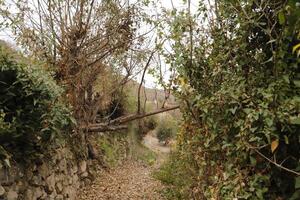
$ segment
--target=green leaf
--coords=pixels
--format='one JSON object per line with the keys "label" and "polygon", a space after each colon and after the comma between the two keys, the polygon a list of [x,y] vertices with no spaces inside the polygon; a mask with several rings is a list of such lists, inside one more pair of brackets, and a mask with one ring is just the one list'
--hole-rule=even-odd
{"label": "green leaf", "polygon": [[250,155],[250,159],[251,165],[255,166],[256,164],[257,163],[255,158],[251,156]]}
{"label": "green leaf", "polygon": [[300,177],[296,177],[298,178],[295,178],[295,189],[299,189],[300,187]]}
{"label": "green leaf", "polygon": [[289,76],[290,75],[284,75],[283,78],[284,81],[289,84],[290,83]]}
{"label": "green leaf", "polygon": [[75,125],[77,125],[77,122],[75,118],[74,117],[70,117],[70,121]]}
{"label": "green leaf", "polygon": [[10,168],[11,167],[9,159],[4,159],[4,162],[6,166]]}
{"label": "green leaf", "polygon": [[296,200],[300,199],[300,192],[298,189],[297,191],[295,191],[291,198],[288,199],[290,200]]}
{"label": "green leaf", "polygon": [[300,80],[295,80],[293,81],[296,87],[300,87]]}
{"label": "green leaf", "polygon": [[279,24],[281,25],[285,24],[285,20],[286,22],[285,17],[285,16],[283,12],[284,11],[280,11],[278,14]]}
{"label": "green leaf", "polygon": [[285,135],[284,134],[284,139],[286,144],[289,144],[289,140],[287,136]]}
{"label": "green leaf", "polygon": [[236,107],[229,109],[232,114],[234,115],[236,113],[237,107],[236,105]]}
{"label": "green leaf", "polygon": [[300,125],[300,117],[291,117],[290,119],[290,123],[296,125]]}

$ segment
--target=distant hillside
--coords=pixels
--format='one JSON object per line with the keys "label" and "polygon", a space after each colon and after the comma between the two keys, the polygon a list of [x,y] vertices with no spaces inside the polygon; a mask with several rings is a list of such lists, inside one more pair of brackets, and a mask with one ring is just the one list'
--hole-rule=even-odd
{"label": "distant hillside", "polygon": [[[145,94],[145,90],[146,92],[147,101],[154,103],[157,101],[160,106],[165,99],[165,94],[164,90],[156,89],[149,88],[142,86],[141,91],[141,95],[142,103],[144,100]],[[139,83],[133,80],[132,80],[128,82],[127,87],[131,89],[132,95],[133,95],[137,97],[138,95],[138,93]],[[167,104],[176,104],[175,98],[171,93],[167,101]]]}

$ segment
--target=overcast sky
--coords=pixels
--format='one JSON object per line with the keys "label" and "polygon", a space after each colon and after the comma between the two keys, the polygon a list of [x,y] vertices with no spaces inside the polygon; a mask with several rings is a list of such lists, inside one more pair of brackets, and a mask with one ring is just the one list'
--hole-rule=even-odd
{"label": "overcast sky", "polygon": [[[187,7],[187,3],[184,3],[183,0],[158,0],[155,7],[154,6],[150,4],[151,5],[147,8],[144,9],[151,15],[152,14],[158,13],[162,10],[159,9],[162,7],[167,9],[171,9],[176,8],[177,10],[186,9]],[[11,33],[7,30],[3,30],[3,28],[0,32],[0,39],[8,42],[14,45],[15,45],[15,43],[14,39]],[[145,83],[146,87],[159,87],[155,84],[156,80],[151,75],[147,74],[145,78]],[[199,0],[192,0],[191,3],[191,10],[192,12],[196,12],[197,8],[197,3],[198,5]],[[164,73],[166,81],[167,80],[169,75],[168,70],[168,66],[166,66],[163,62],[164,67],[166,70],[165,75]],[[145,26],[147,25],[141,27],[141,32],[147,32],[149,28]],[[5,1],[9,1],[11,0],[7,0]],[[145,31],[142,30],[145,29]]]}
{"label": "overcast sky", "polygon": [[[155,8],[154,8],[151,6],[148,8],[147,9],[150,15],[153,12],[160,12],[159,7],[161,7],[172,10],[171,9],[175,8],[178,10],[187,9],[187,3],[183,3],[185,2],[182,0],[159,0],[161,1],[157,1],[158,6]],[[145,86],[151,88],[156,88],[154,87],[160,88],[162,88],[155,83],[157,82],[155,78],[148,74],[145,77]],[[170,73],[168,69],[168,67],[163,61],[162,63],[164,71],[164,76],[166,82],[169,79]],[[191,12],[194,13],[197,11],[197,5],[199,1],[200,0],[191,0]]]}

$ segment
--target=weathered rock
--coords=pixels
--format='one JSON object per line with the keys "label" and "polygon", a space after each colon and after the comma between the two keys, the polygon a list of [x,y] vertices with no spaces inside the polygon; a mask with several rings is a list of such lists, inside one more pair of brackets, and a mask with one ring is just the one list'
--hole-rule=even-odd
{"label": "weathered rock", "polygon": [[50,193],[54,191],[55,189],[55,182],[56,184],[55,180],[55,176],[56,175],[52,174],[50,176],[46,178],[46,191]]}
{"label": "weathered rock", "polygon": [[33,176],[30,182],[31,185],[34,186],[38,186],[42,185],[42,181],[43,183],[42,178],[40,175],[36,175],[34,176]]}
{"label": "weathered rock", "polygon": [[46,193],[45,192],[42,188],[38,187],[31,187],[27,189],[25,193],[24,200],[34,200],[44,198],[46,197]]}
{"label": "weathered rock", "polygon": [[7,200],[17,200],[18,198],[18,193],[15,191],[11,189],[11,190],[8,191],[7,196],[6,195]]}
{"label": "weathered rock", "polygon": [[63,190],[63,186],[61,182],[57,182],[59,183],[56,183],[56,189],[58,193],[61,193]]}
{"label": "weathered rock", "polygon": [[63,195],[57,195],[55,199],[56,200],[64,200],[64,199]]}
{"label": "weathered rock", "polygon": [[50,200],[73,200],[77,199],[76,192],[80,185],[81,181],[79,174],[83,175],[84,177],[88,176],[87,167],[87,162],[81,161],[79,165],[72,152],[67,148],[60,149],[62,148],[57,147],[56,151],[51,153],[51,159],[42,159],[37,163],[33,163],[25,166],[16,164],[9,169],[4,168],[0,168],[0,200],[4,199],[7,200],[35,200],[39,199]]}
{"label": "weathered rock", "polygon": [[71,173],[74,174],[76,174],[78,172],[78,168],[77,165],[74,165],[71,169]]}
{"label": "weathered rock", "polygon": [[0,184],[0,196],[3,196],[5,194],[5,190]]}
{"label": "weathered rock", "polygon": [[41,198],[46,197],[46,193],[43,188],[37,187],[35,189],[34,187],[33,194],[33,198],[31,199],[37,199]]}
{"label": "weathered rock", "polygon": [[72,185],[73,181],[73,179],[71,177],[69,178],[67,183],[69,184],[67,185]]}
{"label": "weathered rock", "polygon": [[80,173],[82,173],[86,172],[87,168],[87,164],[86,161],[81,161],[79,165]]}
{"label": "weathered rock", "polygon": [[56,191],[53,192],[49,195],[48,196],[46,199],[47,200],[55,200],[55,199],[57,195]]}
{"label": "weathered rock", "polygon": [[77,189],[76,191],[73,187],[69,186],[67,187],[65,187],[63,191],[64,195],[65,193],[64,197],[70,199],[76,199],[76,193]]}
{"label": "weathered rock", "polygon": [[62,159],[59,164],[59,166],[58,166],[60,171],[63,172],[65,172],[66,174],[67,170],[67,163],[65,159]]}
{"label": "weathered rock", "polygon": [[81,174],[81,177],[84,178],[88,177],[88,172],[85,172]]}
{"label": "weathered rock", "polygon": [[46,163],[44,162],[39,168],[38,172],[40,176],[44,178],[44,179],[49,176],[49,169]]}
{"label": "weathered rock", "polygon": [[18,180],[19,176],[18,169],[16,166],[12,166],[12,167],[8,169],[6,168],[2,168],[0,171],[0,181],[3,186],[9,186],[13,185],[16,180]]}

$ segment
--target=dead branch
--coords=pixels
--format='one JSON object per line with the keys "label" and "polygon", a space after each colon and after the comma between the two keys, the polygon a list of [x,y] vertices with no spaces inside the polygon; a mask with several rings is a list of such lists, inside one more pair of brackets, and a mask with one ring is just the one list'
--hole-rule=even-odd
{"label": "dead branch", "polygon": [[96,126],[88,127],[88,131],[91,132],[100,132],[115,131],[124,130],[128,129],[128,126],[126,125],[114,125],[116,126],[110,125],[110,126],[94,125]]}
{"label": "dead branch", "polygon": [[175,106],[173,107],[161,109],[147,113],[143,114],[133,114],[117,118],[107,123],[101,123],[91,124],[87,126],[83,127],[80,128],[83,129],[88,129],[90,133],[91,132],[100,132],[116,130],[120,130],[120,128],[122,128],[126,127],[121,125],[129,122],[147,117],[165,112],[172,111],[170,110],[175,110],[180,108],[180,106]]}
{"label": "dead branch", "polygon": [[289,169],[274,161],[269,158],[262,153],[258,150],[256,149],[258,148],[252,147],[252,146],[248,144],[247,146],[249,146],[247,147],[253,150],[263,158],[269,162],[277,167],[282,169],[286,171],[294,174],[298,176],[300,176],[300,173],[293,170]]}
{"label": "dead branch", "polygon": [[154,115],[169,111],[177,109],[179,109],[180,106],[175,106],[173,107],[161,109],[147,113],[143,114],[133,114],[123,117],[118,118],[114,120],[110,121],[110,124],[122,124],[139,119],[140,119]]}
{"label": "dead branch", "polygon": [[300,176],[300,173],[287,168],[282,166],[282,165],[279,164],[268,158],[260,152],[258,150],[254,149],[254,151],[269,162],[282,169],[286,171],[294,174],[298,176]]}

